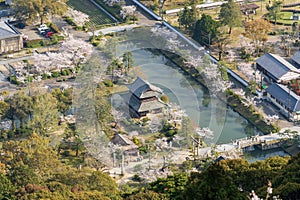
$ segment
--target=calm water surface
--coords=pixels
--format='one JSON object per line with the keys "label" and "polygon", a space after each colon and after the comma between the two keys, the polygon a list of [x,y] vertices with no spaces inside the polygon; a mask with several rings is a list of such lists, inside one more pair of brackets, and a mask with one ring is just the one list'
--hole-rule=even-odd
{"label": "calm water surface", "polygon": [[151,83],[163,89],[165,94],[168,95],[170,102],[178,104],[183,109],[184,109],[193,122],[201,127],[208,127],[214,131],[214,138],[213,143],[228,143],[235,139],[242,138],[250,135],[254,135],[258,134],[253,126],[248,123],[245,119],[231,109],[227,107],[225,103],[216,98],[210,96],[208,91],[198,83],[191,79],[178,69],[175,65],[162,55],[155,55],[151,52],[146,50],[138,50],[133,52],[134,65],[138,67],[141,72],[140,75]]}

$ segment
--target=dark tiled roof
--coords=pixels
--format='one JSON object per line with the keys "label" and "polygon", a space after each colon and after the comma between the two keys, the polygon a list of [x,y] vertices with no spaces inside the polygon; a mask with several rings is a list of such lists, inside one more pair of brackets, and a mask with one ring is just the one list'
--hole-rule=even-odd
{"label": "dark tiled roof", "polygon": [[153,110],[165,107],[165,104],[161,102],[157,99],[156,99],[149,101],[142,101],[138,99],[135,95],[131,95],[130,100],[129,98],[129,103],[128,103],[135,111],[140,112],[152,111]]}
{"label": "dark tiled roof", "polygon": [[161,89],[138,77],[132,84],[128,86],[129,90],[139,98],[141,99],[146,98],[152,97],[154,96],[158,96],[162,94],[162,90]]}
{"label": "dark tiled roof", "polygon": [[18,36],[20,34],[14,27],[10,25],[6,22],[4,21],[0,21],[0,39],[2,39],[12,37]]}
{"label": "dark tiled roof", "polygon": [[256,60],[257,65],[258,64],[267,71],[271,74],[278,80],[284,75],[290,71],[298,72],[300,75],[300,73],[297,68],[296,68],[291,64],[280,56],[269,53],[266,53],[266,54]]}
{"label": "dark tiled roof", "polygon": [[267,88],[266,92],[273,96],[275,98],[280,102],[287,107],[290,103],[290,110],[294,112],[299,111],[300,111],[300,97],[297,95],[292,91],[290,91],[290,101],[289,98],[289,89],[285,86],[280,84],[274,83],[276,84],[273,84]]}
{"label": "dark tiled roof", "polygon": [[296,63],[299,65],[300,65],[300,50],[298,51],[293,55],[291,59]]}
{"label": "dark tiled roof", "polygon": [[258,5],[252,3],[252,4],[241,5],[240,8],[241,11],[253,10],[254,8],[254,10],[259,8],[259,6],[256,6]]}
{"label": "dark tiled roof", "polygon": [[11,16],[15,14],[14,13],[12,9],[8,9],[4,10],[0,10],[0,18],[6,18]]}

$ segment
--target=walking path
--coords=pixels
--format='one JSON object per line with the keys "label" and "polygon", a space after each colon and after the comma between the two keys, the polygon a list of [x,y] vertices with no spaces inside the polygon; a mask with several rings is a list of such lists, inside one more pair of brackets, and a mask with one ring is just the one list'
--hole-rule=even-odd
{"label": "walking path", "polygon": [[[133,29],[133,28],[140,27],[140,25],[134,24],[129,24],[131,25],[116,26],[100,29],[95,31],[94,34],[95,36],[104,35],[113,33],[118,32],[120,32]],[[93,34],[93,33],[90,32],[88,33],[91,37]]]}

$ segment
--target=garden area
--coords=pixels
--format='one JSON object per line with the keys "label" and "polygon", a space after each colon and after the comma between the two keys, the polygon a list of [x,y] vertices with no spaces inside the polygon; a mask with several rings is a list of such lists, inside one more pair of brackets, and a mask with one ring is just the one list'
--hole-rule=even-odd
{"label": "garden area", "polygon": [[87,23],[91,23],[97,27],[100,27],[107,24],[111,24],[114,23],[114,20],[112,19],[98,8],[92,3],[90,1],[82,0],[69,0],[67,3],[70,7],[74,9],[82,12],[87,14],[90,18],[90,22]]}

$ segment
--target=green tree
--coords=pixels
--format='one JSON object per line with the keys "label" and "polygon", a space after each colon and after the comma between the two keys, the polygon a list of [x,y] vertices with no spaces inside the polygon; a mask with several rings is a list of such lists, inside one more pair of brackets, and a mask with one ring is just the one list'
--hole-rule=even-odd
{"label": "green tree", "polygon": [[270,18],[274,20],[275,20],[275,26],[277,22],[277,20],[282,18],[282,13],[281,15],[280,11],[283,5],[283,2],[279,0],[275,0],[272,4],[273,5],[268,4],[266,7],[266,9],[270,12],[266,15]]}
{"label": "green tree", "polygon": [[247,96],[251,96],[251,95],[256,93],[256,84],[255,80],[250,80],[247,87],[245,91],[245,95]]}
{"label": "green tree", "polygon": [[98,191],[103,193],[106,196],[113,200],[119,199],[119,193],[117,185],[115,181],[108,175],[100,171],[96,171],[92,173],[92,174],[89,178],[89,186],[91,190],[98,190]]}
{"label": "green tree", "polygon": [[233,27],[237,27],[241,26],[242,22],[241,19],[241,13],[239,5],[232,0],[229,0],[228,3],[225,3],[221,5],[221,8],[219,16],[220,20],[222,25],[225,25],[229,27],[229,32],[227,33],[231,34],[232,30]]}
{"label": "green tree", "polygon": [[8,103],[4,101],[1,101],[0,99],[0,120],[3,116],[7,115],[8,112],[10,107],[9,103]]}
{"label": "green tree", "polygon": [[186,173],[181,173],[179,174],[175,174],[166,178],[158,178],[157,181],[151,183],[149,189],[157,193],[165,194],[168,198],[173,200],[178,199],[182,199],[180,196],[181,194],[184,190],[188,180],[187,175]]}
{"label": "green tree", "polygon": [[215,40],[217,36],[218,32],[218,28],[220,27],[220,23],[212,19],[212,17],[208,15],[203,14],[200,20],[197,21],[195,27],[194,31],[193,38],[194,39],[200,43],[201,45],[205,45],[209,47]]}
{"label": "green tree", "polygon": [[160,98],[161,98],[161,100],[165,103],[169,103],[169,99],[167,95],[163,94]]}
{"label": "green tree", "polygon": [[62,91],[58,88],[56,88],[52,90],[52,95],[56,98],[57,102],[57,107],[60,113],[64,114],[68,111],[70,111],[72,103],[72,89],[67,89],[63,91]]}
{"label": "green tree", "polygon": [[38,19],[42,25],[46,19],[51,15],[58,14],[64,14],[66,10],[66,1],[68,0],[29,0],[25,1],[23,0],[14,0],[12,6],[13,11],[16,13],[16,18],[23,19],[30,22],[33,22]]}
{"label": "green tree", "polygon": [[183,10],[179,14],[178,21],[179,25],[184,27],[185,29],[189,29],[193,27],[197,19],[198,18],[194,18],[191,8],[190,10],[186,5]]}
{"label": "green tree", "polygon": [[130,196],[125,199],[127,200],[165,200],[169,199],[164,196],[166,195],[160,194],[159,194],[150,190],[146,190],[148,191],[143,191],[139,192],[136,194],[130,195]]}
{"label": "green tree", "polygon": [[32,110],[33,102],[31,97],[27,95],[23,92],[18,92],[14,94],[14,95],[11,99],[7,100],[10,105],[10,107],[7,114],[8,115],[7,117],[12,120],[19,119],[21,124],[21,128],[26,122],[27,124],[28,119],[30,119],[32,112]]}
{"label": "green tree", "polygon": [[127,76],[129,69],[133,67],[133,57],[132,52],[127,51],[127,52],[124,53],[123,56],[122,60],[125,68],[126,74]]}
{"label": "green tree", "polygon": [[216,36],[216,46],[218,53],[218,57],[219,61],[221,61],[224,54],[226,50],[226,46],[230,43],[231,43],[232,39],[231,39],[230,35],[227,34],[225,29],[227,29],[223,26],[222,26],[217,29],[218,34]]}
{"label": "green tree", "polygon": [[223,200],[227,199],[234,200],[246,199],[246,195],[242,193],[238,190],[238,185],[234,184],[233,179],[226,171],[222,165],[216,163],[208,167],[208,169],[200,173],[192,173],[188,181],[184,191],[181,197],[186,200],[192,199],[203,200]]}
{"label": "green tree", "polygon": [[59,119],[59,113],[57,109],[57,101],[55,97],[53,97],[51,93],[44,93],[46,94],[42,94],[34,96],[33,99],[32,114],[33,116],[29,123],[30,127],[35,133],[44,134],[48,133],[55,130],[57,128]]}
{"label": "green tree", "polygon": [[0,173],[0,199],[4,200],[15,199],[14,194],[13,196],[14,188],[14,187],[11,182],[4,174]]}

